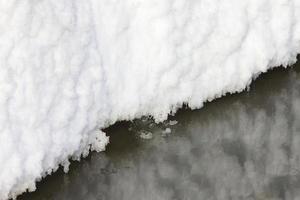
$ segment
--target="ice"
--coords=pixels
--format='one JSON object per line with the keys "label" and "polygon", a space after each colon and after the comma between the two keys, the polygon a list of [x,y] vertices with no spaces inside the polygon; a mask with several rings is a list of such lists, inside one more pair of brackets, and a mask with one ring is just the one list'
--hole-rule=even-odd
{"label": "ice", "polygon": [[170,126],[173,126],[177,124],[178,122],[175,120],[170,120],[169,123]]}
{"label": "ice", "polygon": [[27,190],[31,191],[35,190],[35,183],[54,171],[62,164],[68,170],[69,159],[77,159],[88,154],[90,150],[103,151],[109,138],[100,130],[120,120],[130,120],[143,116],[153,116],[156,122],[166,120],[169,114],[174,112],[184,104],[193,109],[202,107],[204,102],[210,101],[227,93],[239,92],[245,89],[258,74],[276,66],[288,66],[296,61],[296,56],[300,51],[300,0],[204,0],[198,1],[184,0],[59,0],[32,1],[0,0],[0,200],[15,197]]}
{"label": "ice", "polygon": [[153,137],[153,136],[152,132],[147,131],[143,130],[139,131],[140,136],[139,134],[140,138],[147,140],[154,138]]}

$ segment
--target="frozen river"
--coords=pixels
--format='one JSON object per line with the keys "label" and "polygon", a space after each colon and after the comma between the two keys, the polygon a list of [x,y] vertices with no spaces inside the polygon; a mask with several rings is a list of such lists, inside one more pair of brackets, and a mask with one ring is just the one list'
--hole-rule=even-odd
{"label": "frozen river", "polygon": [[238,94],[227,96],[206,104],[202,109],[193,111],[186,109],[182,109],[173,117],[163,124],[156,125],[149,119],[144,119],[131,122],[121,122],[105,130],[110,136],[110,143],[105,152],[92,154],[80,162],[72,162],[69,173],[65,174],[60,170],[39,183],[35,192],[20,196],[17,200],[94,200],[107,199],[111,200],[172,199],[201,199],[205,200],[214,199],[222,200],[237,199],[300,199],[300,62],[293,67],[287,69],[279,68],[262,75],[250,86],[249,90]]}

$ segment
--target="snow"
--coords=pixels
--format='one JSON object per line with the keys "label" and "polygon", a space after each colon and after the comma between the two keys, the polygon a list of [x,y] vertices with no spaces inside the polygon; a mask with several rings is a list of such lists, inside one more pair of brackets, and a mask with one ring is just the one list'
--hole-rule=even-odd
{"label": "snow", "polygon": [[174,112],[185,103],[194,109],[202,107],[204,101],[210,101],[227,93],[239,92],[245,89],[258,74],[278,65],[288,66],[296,61],[296,56],[300,51],[300,0],[197,0],[84,0],[52,0],[34,1],[0,0],[0,200],[15,197],[27,190],[34,191],[36,182],[56,170],[62,164],[67,172],[70,158],[77,159],[88,154],[89,150],[102,151],[108,142],[108,137],[100,130],[119,120],[129,120],[146,115],[152,115],[157,122],[165,120],[170,112]]}

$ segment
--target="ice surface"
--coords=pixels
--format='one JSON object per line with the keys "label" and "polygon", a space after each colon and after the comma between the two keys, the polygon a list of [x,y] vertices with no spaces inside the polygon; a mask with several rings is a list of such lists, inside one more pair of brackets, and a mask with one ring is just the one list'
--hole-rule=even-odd
{"label": "ice surface", "polygon": [[173,126],[177,124],[178,122],[175,120],[170,120],[169,123],[170,126]]}
{"label": "ice surface", "polygon": [[241,91],[251,82],[252,78],[272,67],[292,64],[300,50],[300,0],[201,0],[197,1],[187,0],[59,0],[32,1],[0,0],[0,200],[15,196],[29,189],[31,191],[35,190],[35,182],[58,168],[59,164],[64,164],[67,171],[69,158],[79,159],[81,155],[87,155],[90,150],[102,151],[109,140],[100,129],[120,120],[127,120],[150,114],[158,121],[165,120],[168,114],[177,110],[184,102],[192,108],[200,108],[204,102],[221,96],[228,92],[232,93]]}

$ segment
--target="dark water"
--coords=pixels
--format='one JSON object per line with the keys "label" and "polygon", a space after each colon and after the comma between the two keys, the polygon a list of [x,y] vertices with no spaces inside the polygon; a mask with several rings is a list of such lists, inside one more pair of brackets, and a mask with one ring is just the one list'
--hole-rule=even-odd
{"label": "dark water", "polygon": [[[300,62],[293,67],[288,69],[279,68],[262,75],[251,85],[250,90],[240,94],[230,95],[207,104],[203,109],[192,111],[185,109],[180,110],[171,120],[177,120],[177,124],[171,126],[168,122],[158,125],[152,124],[150,119],[138,120],[132,123],[126,122],[119,123],[107,130],[111,140],[106,152],[100,153],[92,153],[88,158],[81,161],[72,163],[68,174],[64,174],[61,170],[39,183],[36,192],[21,196],[17,200],[96,200],[107,199],[111,200],[174,199],[181,200],[185,199],[216,200],[255,199],[259,200],[274,199],[300,199]],[[170,128],[172,132],[168,133],[163,132],[166,128]],[[151,131],[152,136],[145,131]]]}

